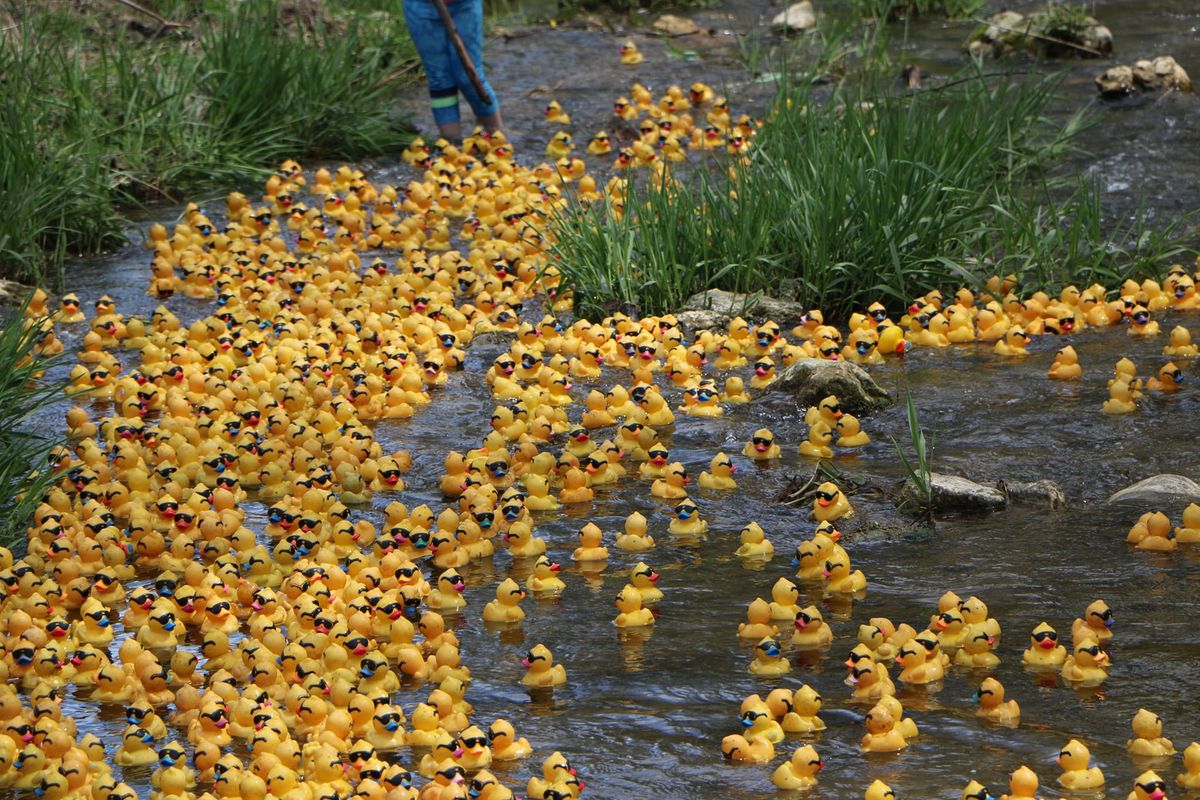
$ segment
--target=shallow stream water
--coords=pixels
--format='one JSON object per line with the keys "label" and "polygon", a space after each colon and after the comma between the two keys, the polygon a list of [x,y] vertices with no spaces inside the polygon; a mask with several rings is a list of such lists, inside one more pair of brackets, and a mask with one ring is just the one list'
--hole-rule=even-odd
{"label": "shallow stream water", "polygon": [[[1184,363],[1185,389],[1173,397],[1149,397],[1140,414],[1112,418],[1099,412],[1114,361],[1128,354],[1144,375],[1158,369],[1164,337],[1136,342],[1119,329],[1037,340],[1024,360],[999,359],[985,345],[922,351],[873,373],[896,396],[911,386],[924,425],[936,433],[935,468],[981,480],[1056,480],[1065,490],[1072,508],[1056,512],[1019,507],[994,515],[940,519],[934,533],[847,542],[851,558],[871,581],[865,600],[825,610],[837,638],[827,657],[798,660],[796,672],[778,680],[758,680],[745,671],[751,652],[735,635],[748,602],[788,574],[793,546],[812,532],[807,514],[773,502],[791,476],[809,468],[795,453],[804,436],[803,409],[775,394],[713,422],[682,416],[662,440],[697,475],[719,449],[734,455],[740,486],[736,493],[692,492],[712,530],[699,545],[672,543],[666,510],[636,478],[604,493],[577,517],[540,520],[537,529],[564,567],[569,590],[556,602],[525,601],[528,619],[516,629],[488,630],[478,616],[502,576],[524,579],[529,567],[501,554],[465,569],[469,607],[454,623],[475,680],[468,693],[480,725],[504,715],[535,745],[535,757],[497,774],[519,787],[556,748],[568,754],[595,798],[775,798],[769,772],[803,739],[788,740],[771,766],[733,767],[720,759],[719,739],[738,730],[738,705],[747,694],[809,682],[824,696],[828,730],[812,740],[828,765],[810,799],[857,798],[874,777],[884,779],[901,798],[956,797],[970,777],[1003,794],[1008,773],[1024,762],[1039,772],[1050,795],[1056,752],[1071,736],[1084,740],[1109,779],[1108,797],[1124,797],[1141,768],[1124,751],[1131,717],[1142,705],[1160,713],[1179,750],[1200,736],[1194,699],[1200,687],[1200,550],[1161,556],[1130,551],[1123,539],[1144,508],[1103,505],[1110,492],[1160,471],[1200,477],[1200,450],[1195,445],[1199,373]],[[609,123],[610,102],[636,78],[655,87],[701,79],[726,86],[732,98],[761,96],[739,69],[724,31],[745,29],[779,8],[751,2],[699,15],[723,40],[693,61],[678,60],[648,36],[636,35],[648,59],[637,72],[611,67],[623,34],[574,29],[544,30],[489,44],[489,64],[520,153],[538,154],[550,131],[539,115],[546,98],[558,98],[573,116],[578,143]],[[971,697],[983,675],[955,669],[937,694],[902,688],[900,698],[921,728],[921,737],[899,756],[861,756],[862,708],[849,705],[843,660],[859,624],[878,614],[921,627],[947,589],[983,598],[1005,629],[997,676],[1024,709],[1019,729],[998,728],[977,722]],[[1149,97],[1097,107],[1100,123],[1086,138],[1113,211],[1126,214],[1142,196],[1163,217],[1200,207],[1200,106],[1194,96]],[[443,507],[437,483],[445,453],[478,446],[494,404],[481,378],[499,346],[479,344],[433,405],[407,423],[381,423],[375,431],[384,449],[407,448],[415,457],[408,488],[397,496],[380,494],[366,515],[378,524],[382,507],[394,499]],[[1046,619],[1067,639],[1071,622],[1097,596],[1116,609],[1112,678],[1099,690],[1078,691],[1028,675],[1019,662],[1031,628]],[[1142,3],[1097,0],[1095,13],[1115,32],[1119,61],[1170,53],[1200,78],[1200,4],[1187,0]],[[89,303],[107,291],[121,312],[147,314],[157,303],[145,295],[149,260],[136,243],[112,257],[73,264],[66,285]],[[613,548],[603,571],[585,573],[569,565],[576,530],[589,519],[611,536],[633,509],[647,513],[658,549],[635,557]],[[638,559],[663,573],[658,623],[647,633],[620,632],[612,626],[613,597]],[[863,420],[874,442],[856,456],[839,456],[835,464],[847,474],[897,481],[903,476],[889,437],[907,437],[902,407]],[[920,20],[907,33],[911,60],[950,71],[969,26]],[[519,686],[523,653],[544,641],[569,671],[569,683],[550,698],[532,696]],[[749,569],[732,555],[741,526],[757,519],[777,548],[774,561]],[[742,445],[762,424],[771,427],[785,448],[783,463],[760,469],[739,455]],[[1058,384],[1044,378],[1052,353],[1067,340],[1077,348],[1086,376],[1079,384]],[[65,710],[115,747],[124,721],[71,697]],[[1069,63],[1064,107],[1094,102],[1090,79],[1105,63]],[[169,303],[184,320],[208,313],[209,305],[180,298]],[[369,177],[384,182],[407,174],[394,162],[379,162]],[[248,526],[261,530],[266,508],[251,502]],[[148,771],[129,771],[125,778],[148,794]],[[398,694],[407,713],[430,689]],[[1200,313],[1161,323],[1200,326]],[[1160,771],[1173,788],[1178,759]]]}

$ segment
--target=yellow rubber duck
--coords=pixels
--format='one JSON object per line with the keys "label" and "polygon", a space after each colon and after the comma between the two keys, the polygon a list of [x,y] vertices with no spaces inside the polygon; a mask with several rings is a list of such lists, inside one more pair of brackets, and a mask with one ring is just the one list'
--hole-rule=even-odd
{"label": "yellow rubber duck", "polygon": [[773,638],[768,637],[761,640],[755,648],[755,658],[749,663],[748,671],[752,674],[767,677],[778,676],[790,672],[792,668],[789,660],[781,655],[782,651],[778,644]]}
{"label": "yellow rubber duck", "polygon": [[897,728],[895,720],[887,705],[877,704],[866,715],[865,720],[866,732],[861,741],[860,746],[863,752],[897,752],[907,747],[909,743]]}
{"label": "yellow rubber duck", "polygon": [[567,677],[564,665],[554,663],[553,656],[550,650],[540,643],[529,650],[522,662],[526,672],[521,681],[525,686],[537,688],[547,688],[565,684]]}
{"label": "yellow rubber duck", "polygon": [[533,594],[545,597],[555,597],[561,595],[566,587],[564,582],[558,576],[562,566],[543,555],[537,558],[532,573],[526,582],[525,587]]}
{"label": "yellow rubber duck", "polygon": [[975,694],[978,703],[977,716],[995,723],[1014,727],[1019,724],[1020,716],[1020,709],[1018,703],[1014,700],[1005,701],[1005,691],[1003,685],[994,678],[989,677],[982,682]]}
{"label": "yellow rubber duck", "polygon": [[790,641],[793,646],[801,650],[820,650],[827,649],[831,645],[833,637],[831,629],[824,621],[823,616],[818,608],[813,604],[800,610],[796,616],[793,623],[794,630]]}
{"label": "yellow rubber duck", "polygon": [[877,779],[870,784],[864,794],[864,800],[896,800],[896,793],[887,784],[882,781]]}
{"label": "yellow rubber duck", "polygon": [[1094,638],[1086,637],[1076,641],[1074,651],[1064,662],[1060,673],[1065,681],[1082,686],[1096,686],[1108,679],[1108,657]]}
{"label": "yellow rubber duck", "polygon": [[1057,632],[1047,622],[1042,622],[1031,631],[1031,645],[1023,654],[1023,664],[1032,669],[1060,669],[1067,656],[1066,648],[1059,643]]}
{"label": "yellow rubber duck", "polygon": [[635,510],[626,519],[622,533],[618,534],[615,545],[619,549],[631,552],[642,552],[655,548],[654,538],[647,534],[648,522],[645,516]]}
{"label": "yellow rubber duck", "polygon": [[1200,788],[1200,742],[1192,742],[1183,752],[1183,765],[1184,771],[1177,775],[1176,780],[1179,784],[1188,789]]}
{"label": "yellow rubber duck", "polygon": [[567,125],[570,124],[570,117],[563,109],[561,104],[554,100],[551,100],[544,109],[544,114],[546,121],[555,124]]}
{"label": "yellow rubber duck", "polygon": [[1147,770],[1136,778],[1133,791],[1127,796],[1127,800],[1167,800],[1166,787],[1166,782],[1152,770]]}
{"label": "yellow rubber duck", "polygon": [[845,495],[833,482],[827,481],[818,486],[814,496],[814,503],[811,515],[813,519],[819,522],[834,522],[852,517],[854,513],[853,509]]}
{"label": "yellow rubber duck", "polygon": [[774,744],[765,738],[758,738],[750,740],[739,734],[732,734],[723,738],[721,746],[722,757],[734,763],[767,764],[774,758],[775,752]]}
{"label": "yellow rubber duck", "polygon": [[719,452],[711,459],[709,471],[702,471],[698,479],[700,486],[704,488],[720,490],[732,490],[737,488],[737,483],[733,476],[737,469],[728,455]]}
{"label": "yellow rubber duck", "polygon": [[524,620],[525,614],[518,603],[526,597],[526,592],[511,578],[506,578],[497,586],[495,599],[485,605],[483,612],[483,619],[487,622],[501,622],[508,623]]}
{"label": "yellow rubber duck", "polygon": [[657,585],[661,575],[644,562],[640,562],[630,569],[629,573],[631,585],[640,593],[642,604],[649,605],[657,603],[663,598],[663,592]]}
{"label": "yellow rubber duck", "polygon": [[1127,741],[1127,749],[1131,755],[1141,757],[1160,757],[1174,755],[1176,751],[1171,741],[1162,736],[1163,720],[1155,713],[1142,708],[1135,715],[1132,721],[1133,738]]}
{"label": "yellow rubber duck", "polygon": [[758,560],[770,560],[774,555],[774,545],[766,538],[765,533],[758,523],[752,521],[745,526],[740,533],[740,544],[735,553],[739,558]]}
{"label": "yellow rubber duck", "polygon": [[614,625],[619,628],[648,626],[654,624],[655,620],[652,612],[642,606],[641,594],[636,587],[626,584],[616,597],[615,604],[619,612],[614,621]]}
{"label": "yellow rubber duck", "polygon": [[643,55],[632,40],[626,40],[620,47],[619,51],[621,64],[629,66],[640,64],[644,59]]}
{"label": "yellow rubber duck", "polygon": [[1037,800],[1037,793],[1039,786],[1039,780],[1036,774],[1026,766],[1022,765],[1011,774],[1009,782],[1009,794],[1001,796],[1001,800]]}
{"label": "yellow rubber duck", "polygon": [[1060,349],[1056,354],[1055,359],[1048,371],[1048,377],[1053,380],[1078,380],[1082,374],[1082,369],[1078,362],[1078,355],[1072,346],[1068,345]]}
{"label": "yellow rubber duck", "polygon": [[743,455],[757,461],[765,461],[781,458],[781,450],[775,440],[774,434],[767,428],[759,428],[753,434],[750,441],[743,447]]}
{"label": "yellow rubber duck", "polygon": [[1089,767],[1091,755],[1089,749],[1081,742],[1076,739],[1070,739],[1059,752],[1056,762],[1063,772],[1058,779],[1058,783],[1065,788],[1072,791],[1099,789],[1105,784],[1105,778],[1099,767]]}
{"label": "yellow rubber duck", "polygon": [[814,747],[806,744],[794,751],[788,760],[775,769],[772,775],[772,783],[779,788],[787,790],[798,790],[811,788],[817,784],[816,773],[823,769],[824,763]]}
{"label": "yellow rubber duck", "polygon": [[1175,358],[1190,358],[1200,355],[1200,347],[1192,342],[1190,332],[1185,326],[1175,326],[1170,332],[1170,342],[1163,349],[1163,354]]}

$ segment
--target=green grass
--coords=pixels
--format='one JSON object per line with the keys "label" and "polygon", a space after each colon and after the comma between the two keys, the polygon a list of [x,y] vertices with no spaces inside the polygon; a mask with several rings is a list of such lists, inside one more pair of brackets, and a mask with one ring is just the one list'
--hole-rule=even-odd
{"label": "green grass", "polygon": [[61,400],[64,381],[45,378],[45,373],[58,359],[39,359],[32,354],[41,330],[35,325],[26,326],[21,308],[0,327],[0,448],[5,455],[0,460],[0,544],[9,547],[22,541],[25,526],[55,477],[49,461],[50,452],[59,442],[34,431],[29,424],[30,417],[43,411],[50,404]]}
{"label": "green grass", "polygon": [[[584,313],[594,314],[616,306],[634,306],[645,315],[675,310],[681,299],[706,288],[785,295],[839,318],[878,299],[900,307],[920,292],[975,284],[1002,263],[1025,277],[1027,286],[1058,280],[1150,270],[1179,249],[1177,228],[1149,234],[1143,219],[1110,230],[1102,218],[1095,186],[1063,189],[1050,170],[1070,149],[1081,122],[1052,125],[1045,116],[1058,84],[1054,80],[988,79],[976,71],[944,90],[897,96],[871,81],[838,87],[828,99],[817,98],[808,79],[782,85],[774,108],[748,163],[730,172],[721,161],[669,192],[635,184],[625,202],[626,216],[615,223],[603,208],[568,211],[556,220],[554,259]],[[596,239],[613,235],[620,233],[620,251],[606,250]],[[619,281],[610,279],[619,264],[626,271]]]}
{"label": "green grass", "polygon": [[222,190],[259,180],[284,157],[354,159],[398,151],[410,136],[407,122],[394,114],[391,100],[398,84],[414,75],[415,53],[398,14],[383,17],[364,0],[331,22],[319,17],[303,25],[284,19],[276,0],[251,0],[247,2],[159,3],[158,12],[188,22],[188,30],[146,41],[117,30],[110,36],[97,36],[105,22],[33,3],[11,4],[10,14],[21,22],[5,34],[0,63],[5,91],[0,96],[0,205],[0,275],[36,283],[52,280],[68,254],[98,251],[120,240],[124,221],[118,211],[158,199],[177,202],[188,194]]}
{"label": "green grass", "polygon": [[984,6],[987,0],[852,0],[852,5],[861,16],[881,20],[893,20],[915,15],[928,16],[941,16],[953,19],[972,19]]}
{"label": "green grass", "polygon": [[934,507],[933,484],[932,479],[933,465],[934,436],[932,432],[927,437],[921,425],[911,391],[906,384],[905,393],[906,417],[909,443],[913,454],[911,458],[897,440],[892,436],[893,446],[907,478],[912,487],[910,495],[909,510],[925,518],[928,523],[932,524]]}

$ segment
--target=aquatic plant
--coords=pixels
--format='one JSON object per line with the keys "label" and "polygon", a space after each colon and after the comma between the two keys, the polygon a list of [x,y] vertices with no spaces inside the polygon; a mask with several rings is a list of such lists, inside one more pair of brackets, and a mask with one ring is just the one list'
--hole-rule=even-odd
{"label": "aquatic plant", "polygon": [[405,121],[396,115],[389,100],[396,83],[411,76],[415,55],[398,14],[379,20],[344,12],[336,28],[319,18],[306,25],[285,25],[277,0],[257,0],[245,3],[208,3],[203,10],[169,7],[171,13],[191,13],[189,33],[143,41],[125,35],[97,36],[87,18],[39,4],[14,3],[9,13],[20,22],[5,32],[0,64],[5,90],[0,96],[0,204],[8,210],[0,221],[0,274],[37,284],[51,278],[68,254],[99,251],[120,241],[125,223],[117,209],[260,179],[277,161],[290,156],[354,159],[396,151],[410,136]]}
{"label": "aquatic plant", "polygon": [[[624,198],[623,245],[639,268],[637,286],[651,288],[615,297],[649,314],[676,310],[676,298],[707,288],[787,294],[836,318],[879,299],[900,307],[919,291],[976,284],[1002,262],[1036,288],[1058,281],[1151,272],[1180,249],[1180,225],[1150,233],[1144,215],[1116,228],[1106,227],[1094,186],[1064,192],[1053,168],[1069,153],[1082,124],[1078,116],[1061,125],[1049,123],[1045,112],[1057,89],[1055,78],[986,77],[977,66],[939,90],[899,95],[885,91],[882,77],[840,84],[827,99],[819,97],[805,76],[785,82],[747,160],[730,165],[718,159],[668,190],[635,184]],[[559,240],[552,254],[585,313],[611,305],[614,282],[592,248],[581,248],[605,215],[594,209],[587,214],[567,213],[552,230]]]}
{"label": "aquatic plant", "polygon": [[894,448],[904,470],[911,489],[906,494],[909,510],[925,518],[931,524],[934,505],[932,474],[932,464],[934,444],[934,436],[932,432],[927,437],[921,425],[911,391],[906,384],[905,391],[905,403],[909,442],[913,455],[911,459],[895,437],[891,437]]}
{"label": "aquatic plant", "polygon": [[39,324],[26,324],[23,313],[17,311],[0,328],[0,452],[3,456],[0,460],[0,545],[9,546],[22,540],[26,523],[56,477],[49,455],[59,441],[29,428],[27,420],[47,405],[61,400],[64,381],[47,375],[58,359],[42,359],[33,354],[41,332]]}

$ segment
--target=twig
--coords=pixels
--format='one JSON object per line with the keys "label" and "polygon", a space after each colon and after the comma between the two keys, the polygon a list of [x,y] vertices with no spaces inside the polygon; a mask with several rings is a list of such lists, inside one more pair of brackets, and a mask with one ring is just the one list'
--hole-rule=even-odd
{"label": "twig", "polygon": [[944,83],[937,86],[927,88],[919,87],[906,92],[906,96],[912,96],[917,94],[937,92],[954,86],[972,81],[995,77],[1002,77],[1016,75],[1027,75],[1032,73],[1029,71],[1005,71],[1001,72],[980,73]]}
{"label": "twig", "polygon": [[117,2],[140,13],[150,17],[156,21],[164,28],[169,28],[186,29],[188,24],[172,21],[167,19],[150,9],[145,8],[132,0],[114,0]]}
{"label": "twig", "polygon": [[1104,53],[1077,43],[1072,42],[1044,34],[1034,32],[1028,28],[1023,29],[1013,28],[1000,24],[977,18],[975,22],[989,27],[993,26],[1005,32],[1010,32],[1043,40],[1085,52],[1097,57],[1104,57]]}

